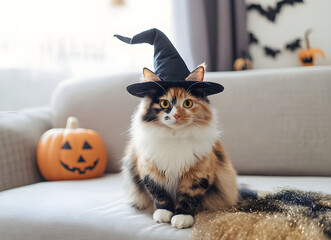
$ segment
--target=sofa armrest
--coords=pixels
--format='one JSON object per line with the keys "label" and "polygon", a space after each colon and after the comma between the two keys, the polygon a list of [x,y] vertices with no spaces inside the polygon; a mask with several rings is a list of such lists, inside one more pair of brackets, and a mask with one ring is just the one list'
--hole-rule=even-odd
{"label": "sofa armrest", "polygon": [[36,158],[36,149],[40,136],[47,130],[52,127],[51,122],[51,112],[50,108],[43,107],[41,108],[28,109],[16,112],[1,112],[0,115],[0,191],[12,188],[26,185],[41,181],[42,179],[37,167]]}

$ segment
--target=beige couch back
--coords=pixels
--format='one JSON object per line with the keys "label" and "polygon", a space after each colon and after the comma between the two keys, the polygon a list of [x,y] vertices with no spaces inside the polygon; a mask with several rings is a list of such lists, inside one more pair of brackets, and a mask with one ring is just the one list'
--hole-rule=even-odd
{"label": "beige couch back", "polygon": [[[235,167],[240,174],[287,175],[326,175],[331,176],[331,67],[313,67],[309,68],[297,68],[235,72],[227,72],[207,73],[205,79],[209,81],[220,82],[225,88],[224,92],[210,97],[211,103],[219,112],[222,134],[222,141],[229,156]],[[82,127],[94,129],[100,133],[107,147],[109,160],[108,171],[113,172],[119,171],[120,163],[128,137],[128,132],[131,116],[139,99],[127,93],[125,88],[128,84],[137,82],[140,77],[139,73],[127,73],[111,76],[87,79],[79,79],[63,82],[56,90],[52,100],[53,118],[55,127],[64,127],[67,116],[75,116],[79,118]]]}

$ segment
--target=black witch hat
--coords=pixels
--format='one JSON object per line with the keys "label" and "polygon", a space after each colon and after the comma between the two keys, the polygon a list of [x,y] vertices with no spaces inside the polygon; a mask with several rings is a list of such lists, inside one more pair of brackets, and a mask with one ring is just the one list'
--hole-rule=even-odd
{"label": "black witch hat", "polygon": [[127,87],[128,92],[137,97],[143,97],[153,89],[159,90],[161,88],[165,90],[171,87],[180,87],[190,91],[196,90],[203,91],[206,96],[218,93],[223,91],[223,86],[217,83],[209,82],[203,82],[204,68],[205,67],[201,66],[191,73],[188,69],[185,63],[173,45],[164,33],[157,29],[154,28],[140,33],[130,38],[117,35],[113,35],[122,41],[129,44],[148,43],[154,46],[154,62],[155,74],[146,68],[144,70],[145,82],[133,84]]}

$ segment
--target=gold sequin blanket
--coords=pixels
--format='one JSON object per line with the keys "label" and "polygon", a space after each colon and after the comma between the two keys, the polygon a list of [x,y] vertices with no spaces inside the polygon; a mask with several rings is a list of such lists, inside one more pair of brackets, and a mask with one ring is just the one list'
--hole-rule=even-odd
{"label": "gold sequin blanket", "polygon": [[298,240],[305,239],[331,239],[331,195],[326,195],[319,193],[285,189],[278,192],[260,196],[255,199],[247,199],[240,202],[234,207],[228,210],[213,212],[201,212],[196,215],[196,219],[192,232],[191,239],[236,239],[240,240],[249,239],[293,239]]}

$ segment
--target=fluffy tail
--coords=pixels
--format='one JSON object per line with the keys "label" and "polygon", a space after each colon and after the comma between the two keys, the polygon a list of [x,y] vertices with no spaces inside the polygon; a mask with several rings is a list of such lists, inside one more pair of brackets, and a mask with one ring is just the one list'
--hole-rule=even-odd
{"label": "fluffy tail", "polygon": [[246,186],[241,184],[238,189],[239,193],[239,200],[253,199],[257,199],[258,195],[257,191],[250,189]]}

